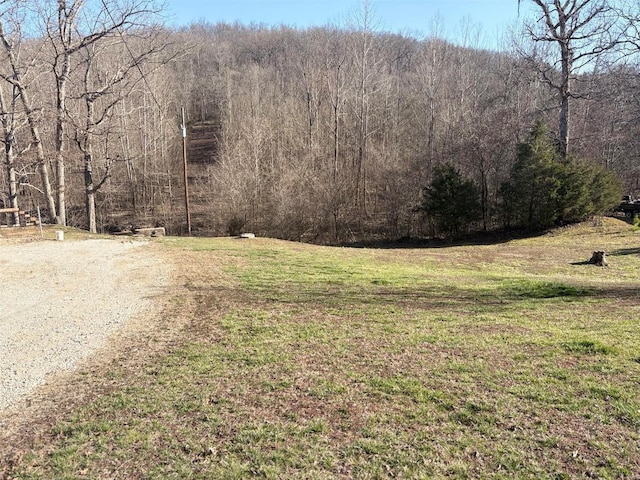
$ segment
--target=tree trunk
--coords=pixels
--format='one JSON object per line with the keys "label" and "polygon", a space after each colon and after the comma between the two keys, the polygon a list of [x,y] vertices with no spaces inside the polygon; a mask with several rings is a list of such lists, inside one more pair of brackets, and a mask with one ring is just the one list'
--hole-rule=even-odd
{"label": "tree trunk", "polygon": [[34,112],[30,107],[29,101],[26,90],[19,86],[21,97],[31,134],[32,140],[32,145],[34,145],[36,150],[36,157],[48,210],[48,218],[51,223],[55,222],[57,217],[56,212],[56,206],[50,180],[49,173],[39,130],[36,121]]}
{"label": "tree trunk", "polygon": [[340,128],[340,103],[342,100],[340,86],[340,70],[341,66],[340,64],[336,66],[335,81],[335,92],[332,96],[333,129],[333,169],[332,173],[334,186],[336,184],[339,168],[339,150]]}
{"label": "tree trunk", "polygon": [[88,229],[90,233],[97,233],[95,196],[95,190],[93,178],[92,160],[92,150],[90,144],[84,156],[84,170],[85,184],[86,206]]}
{"label": "tree trunk", "polygon": [[57,176],[57,184],[58,210],[57,223],[63,225],[67,225],[66,214],[66,192],[65,169],[65,136],[66,114],[66,87],[70,69],[69,56],[65,53],[65,57],[63,60],[62,71],[57,80],[57,101],[56,140],[57,160],[56,164]]}
{"label": "tree trunk", "polygon": [[569,154],[570,101],[571,95],[571,78],[573,66],[572,58],[573,56],[572,52],[566,44],[562,44],[562,82],[560,87],[561,105],[559,117],[559,131],[561,151],[563,158],[567,158]]}
{"label": "tree trunk", "polygon": [[88,96],[86,99],[86,129],[84,141],[81,146],[84,156],[84,168],[85,190],[86,210],[88,227],[89,233],[97,233],[95,199],[95,188],[93,176],[93,152],[91,134],[92,136],[92,129],[95,124],[94,119],[94,103]]}
{"label": "tree trunk", "polygon": [[[9,207],[19,209],[17,196],[18,186],[17,177],[15,167],[15,124],[14,120],[15,104],[16,97],[15,92],[15,86],[11,106],[6,104],[4,96],[4,91],[0,86],[0,114],[2,118],[2,123],[5,148],[5,164],[6,164],[9,188]],[[13,225],[19,224],[19,211],[13,212]]]}

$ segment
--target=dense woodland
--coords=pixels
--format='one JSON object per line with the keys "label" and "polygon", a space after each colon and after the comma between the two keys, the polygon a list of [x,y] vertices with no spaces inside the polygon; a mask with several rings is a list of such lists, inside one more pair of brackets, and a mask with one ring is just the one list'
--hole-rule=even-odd
{"label": "dense woodland", "polygon": [[0,206],[34,212],[38,206],[46,220],[102,232],[130,225],[163,225],[173,234],[187,234],[183,173],[182,107],[185,111],[192,234],[221,235],[250,231],[259,235],[304,241],[337,243],[362,240],[451,235],[516,227],[541,228],[609,211],[624,193],[640,196],[640,40],[637,4],[599,0],[532,0],[540,15],[524,20],[521,30],[505,36],[501,51],[478,49],[479,33],[469,27],[464,45],[455,45],[434,35],[421,38],[380,31],[374,9],[366,2],[341,24],[302,29],[279,26],[199,23],[173,30],[161,24],[162,12],[151,0],[0,0],[0,112],[5,153],[0,181]]}

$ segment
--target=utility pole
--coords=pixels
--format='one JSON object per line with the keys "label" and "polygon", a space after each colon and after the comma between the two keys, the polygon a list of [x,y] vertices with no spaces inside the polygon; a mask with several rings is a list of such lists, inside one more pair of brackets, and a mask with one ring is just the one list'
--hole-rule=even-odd
{"label": "utility pole", "polygon": [[185,204],[187,227],[187,235],[190,236],[191,234],[191,223],[190,208],[189,199],[188,180],[187,157],[187,132],[186,128],[184,106],[181,110],[182,116],[182,122],[181,126],[183,143],[183,168],[184,176],[185,198]]}

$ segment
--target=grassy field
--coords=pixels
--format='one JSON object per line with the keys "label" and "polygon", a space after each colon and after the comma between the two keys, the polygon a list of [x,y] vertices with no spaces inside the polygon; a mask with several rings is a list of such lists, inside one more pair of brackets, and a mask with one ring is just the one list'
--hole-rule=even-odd
{"label": "grassy field", "polygon": [[[162,239],[158,248],[176,264],[176,288],[167,301],[164,317],[176,325],[173,341],[141,362],[115,362],[88,376],[96,389],[54,421],[4,470],[7,478],[33,479],[118,478],[180,479],[287,478],[329,479],[334,478],[640,478],[640,234],[621,221],[603,218],[603,223],[568,227],[543,236],[495,244],[423,249],[359,249],[322,247],[265,239]],[[585,264],[594,249],[608,252],[610,267],[601,268]]]}

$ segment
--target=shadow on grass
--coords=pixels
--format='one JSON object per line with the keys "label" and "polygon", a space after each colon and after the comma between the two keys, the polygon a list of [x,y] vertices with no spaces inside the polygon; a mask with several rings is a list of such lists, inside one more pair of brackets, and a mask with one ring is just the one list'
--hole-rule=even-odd
{"label": "shadow on grass", "polygon": [[522,280],[499,284],[490,289],[480,290],[453,285],[419,286],[342,285],[312,284],[285,284],[255,287],[248,287],[256,296],[271,302],[280,302],[286,304],[313,305],[317,308],[340,308],[347,307],[355,310],[359,307],[373,308],[380,307],[406,307],[424,309],[467,309],[478,306],[489,306],[497,309],[508,308],[510,304],[521,301],[562,299],[566,301],[580,301],[583,297],[600,296],[601,293],[593,289],[553,282]]}
{"label": "shadow on grass", "polygon": [[575,262],[571,262],[570,265],[575,266],[593,265],[593,263],[588,260],[584,260],[586,261]]}
{"label": "shadow on grass", "polygon": [[526,280],[517,280],[502,288],[504,294],[508,297],[537,299],[556,298],[566,298],[592,296],[595,292],[591,289],[564,284],[559,282],[553,282]]}
{"label": "shadow on grass", "polygon": [[507,307],[515,302],[558,299],[571,302],[575,301],[579,302],[587,298],[628,301],[640,298],[640,290],[634,285],[585,286],[554,281],[520,279],[516,280],[505,280],[482,289],[453,284],[439,284],[435,285],[423,284],[408,285],[380,284],[373,282],[369,284],[360,284],[313,282],[288,282],[273,284],[258,282],[250,285],[244,284],[245,292],[251,297],[272,302],[313,305],[317,308],[367,307],[411,307],[423,309],[432,308],[465,308],[476,305]]}
{"label": "shadow on grass", "polygon": [[611,256],[615,256],[636,255],[640,255],[640,247],[636,247],[638,248],[632,248],[620,249],[616,250],[609,254]]}
{"label": "shadow on grass", "polygon": [[640,289],[636,286],[628,286],[609,286],[597,289],[595,294],[599,297],[610,299],[618,299],[623,300],[636,299],[640,299]]}
{"label": "shadow on grass", "polygon": [[385,239],[365,241],[340,243],[336,245],[341,247],[360,248],[383,249],[402,249],[425,248],[440,248],[470,246],[486,246],[503,244],[515,240],[540,237],[548,232],[546,231],[540,231],[534,232],[523,230],[511,230],[509,231],[503,231],[477,234],[453,239],[427,238],[404,237],[393,240]]}

